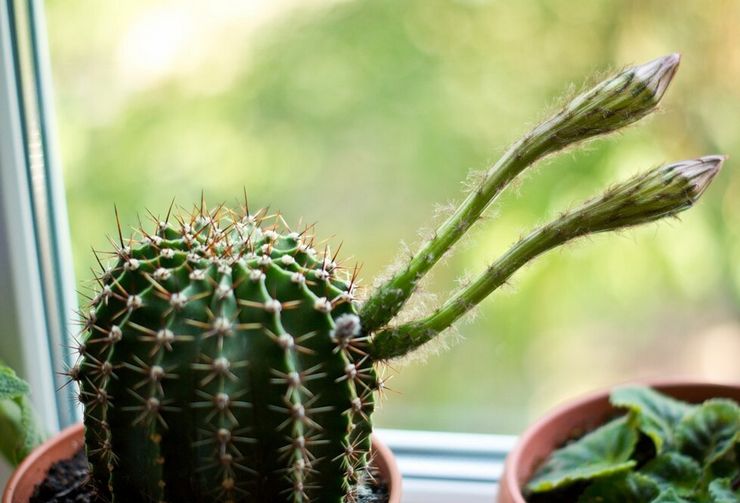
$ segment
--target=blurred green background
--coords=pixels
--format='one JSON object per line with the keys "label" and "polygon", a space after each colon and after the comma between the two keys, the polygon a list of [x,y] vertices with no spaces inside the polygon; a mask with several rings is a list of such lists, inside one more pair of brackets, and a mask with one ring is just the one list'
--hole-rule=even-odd
{"label": "blurred green background", "polygon": [[414,246],[419,228],[433,226],[435,207],[461,198],[467,172],[488,167],[509,144],[557,106],[559,97],[581,87],[588,75],[678,51],[684,56],[679,74],[658,115],[637,127],[543,162],[501,198],[475,232],[435,273],[426,291],[443,299],[461,276],[479,271],[524,231],[616,179],[663,162],[722,152],[732,157],[702,202],[679,220],[581,242],[548,255],[515,276],[513,283],[483,303],[475,319],[460,326],[445,352],[427,351],[419,361],[399,362],[377,424],[386,427],[513,433],[554,404],[584,391],[630,379],[677,375],[740,381],[740,177],[734,157],[740,159],[740,2],[659,1],[313,0],[177,0],[105,2],[94,0],[49,0],[47,10],[59,129],[78,281],[86,280],[93,260],[89,247],[107,248],[106,234],[114,233],[114,201],[127,225],[134,225],[139,212],[164,213],[172,197],[187,207],[205,190],[209,202],[234,202],[246,186],[253,206],[269,204],[283,212],[289,222],[318,221],[318,234],[343,243],[343,254],[361,262],[366,285],[400,254],[402,241]]}

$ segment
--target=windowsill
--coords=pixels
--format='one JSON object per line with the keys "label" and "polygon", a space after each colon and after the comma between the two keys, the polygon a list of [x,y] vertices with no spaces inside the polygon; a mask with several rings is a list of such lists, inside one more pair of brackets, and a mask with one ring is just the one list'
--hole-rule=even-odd
{"label": "windowsill", "polygon": [[394,451],[403,479],[403,503],[452,503],[462,501],[467,503],[492,502],[496,494],[506,455],[513,447],[516,441],[515,436],[395,430],[380,429],[375,432]]}

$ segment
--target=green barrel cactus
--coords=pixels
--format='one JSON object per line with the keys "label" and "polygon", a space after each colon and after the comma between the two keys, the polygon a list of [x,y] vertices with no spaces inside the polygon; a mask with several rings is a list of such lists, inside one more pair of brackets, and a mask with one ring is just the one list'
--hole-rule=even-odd
{"label": "green barrel cactus", "polygon": [[267,227],[264,213],[238,215],[222,208],[212,212],[201,210],[173,224],[165,220],[139,244],[119,249],[119,263],[100,280],[102,289],[87,320],[89,332],[79,369],[85,406],[86,442],[96,484],[119,501],[172,501],[303,500],[318,489],[327,501],[338,501],[355,486],[367,463],[373,394],[378,385],[354,301],[355,283],[337,272],[339,267],[332,256],[317,254],[306,234],[278,232],[275,226]]}
{"label": "green barrel cactus", "polygon": [[84,406],[85,442],[93,483],[104,500],[117,502],[355,502],[358,486],[369,476],[371,420],[377,393],[384,388],[375,366],[410,352],[434,338],[539,254],[583,235],[627,227],[673,215],[693,205],[717,173],[724,157],[710,156],[654,168],[616,186],[526,235],[483,273],[428,316],[403,323],[393,322],[427,271],[446,254],[509,183],[539,159],[575,143],[622,128],[653,111],[678,67],[678,55],[671,55],[618,73],[578,96],[512,146],[461,205],[412,258],[361,300],[357,294],[357,269],[346,269],[328,249],[316,244],[309,228],[291,232],[280,216],[243,207],[234,210],[221,206],[209,210],[203,201],[190,212],[170,212],[149,231],[143,228],[127,241],[120,231],[111,266],[100,262],[99,287],[83,316],[78,361],[67,374],[79,384],[79,398]]}

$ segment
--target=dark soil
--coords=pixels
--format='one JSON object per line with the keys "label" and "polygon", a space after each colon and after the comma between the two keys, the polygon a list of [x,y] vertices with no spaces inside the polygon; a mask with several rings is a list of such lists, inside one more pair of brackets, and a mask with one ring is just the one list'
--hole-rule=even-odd
{"label": "dark soil", "polygon": [[100,499],[96,497],[94,489],[88,482],[88,470],[87,459],[83,450],[79,450],[74,457],[55,463],[50,469],[44,481],[34,489],[34,493],[29,503],[100,503]]}
{"label": "dark soil", "polygon": [[[49,471],[45,480],[37,486],[29,503],[103,503],[101,499],[97,496],[93,486],[88,483],[88,468],[87,461],[84,451],[80,449],[74,457],[55,463]],[[363,484],[358,490],[358,503],[388,503],[388,489],[384,481],[380,480],[377,472],[371,469],[375,482]]]}
{"label": "dark soil", "polygon": [[370,473],[372,476],[372,480],[361,484],[358,489],[358,503],[387,503],[389,497],[387,483],[381,479],[378,471],[374,467],[370,467]]}

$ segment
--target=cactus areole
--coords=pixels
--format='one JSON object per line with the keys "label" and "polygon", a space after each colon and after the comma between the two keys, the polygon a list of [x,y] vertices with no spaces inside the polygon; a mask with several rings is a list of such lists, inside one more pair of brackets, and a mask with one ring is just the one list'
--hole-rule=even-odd
{"label": "cactus areole", "polygon": [[327,250],[317,245],[307,229],[292,231],[276,216],[247,209],[207,208],[203,201],[190,212],[168,212],[165,218],[127,240],[120,233],[111,265],[102,263],[94,298],[83,314],[78,361],[67,374],[79,384],[79,397],[84,406],[85,442],[93,484],[103,500],[115,502],[356,502],[358,486],[369,477],[371,418],[382,382],[375,373],[377,364],[410,352],[435,337],[504,282],[520,267],[544,252],[580,236],[632,226],[670,216],[693,205],[718,171],[724,158],[716,155],[667,165],[643,172],[530,232],[475,279],[428,316],[398,324],[393,320],[416,289],[420,279],[459,239],[506,186],[537,159],[585,139],[619,129],[650,113],[658,103],[679,64],[677,54],[620,72],[570,101],[562,110],[517,141],[419,251],[361,301],[356,297],[356,269],[347,269]]}

